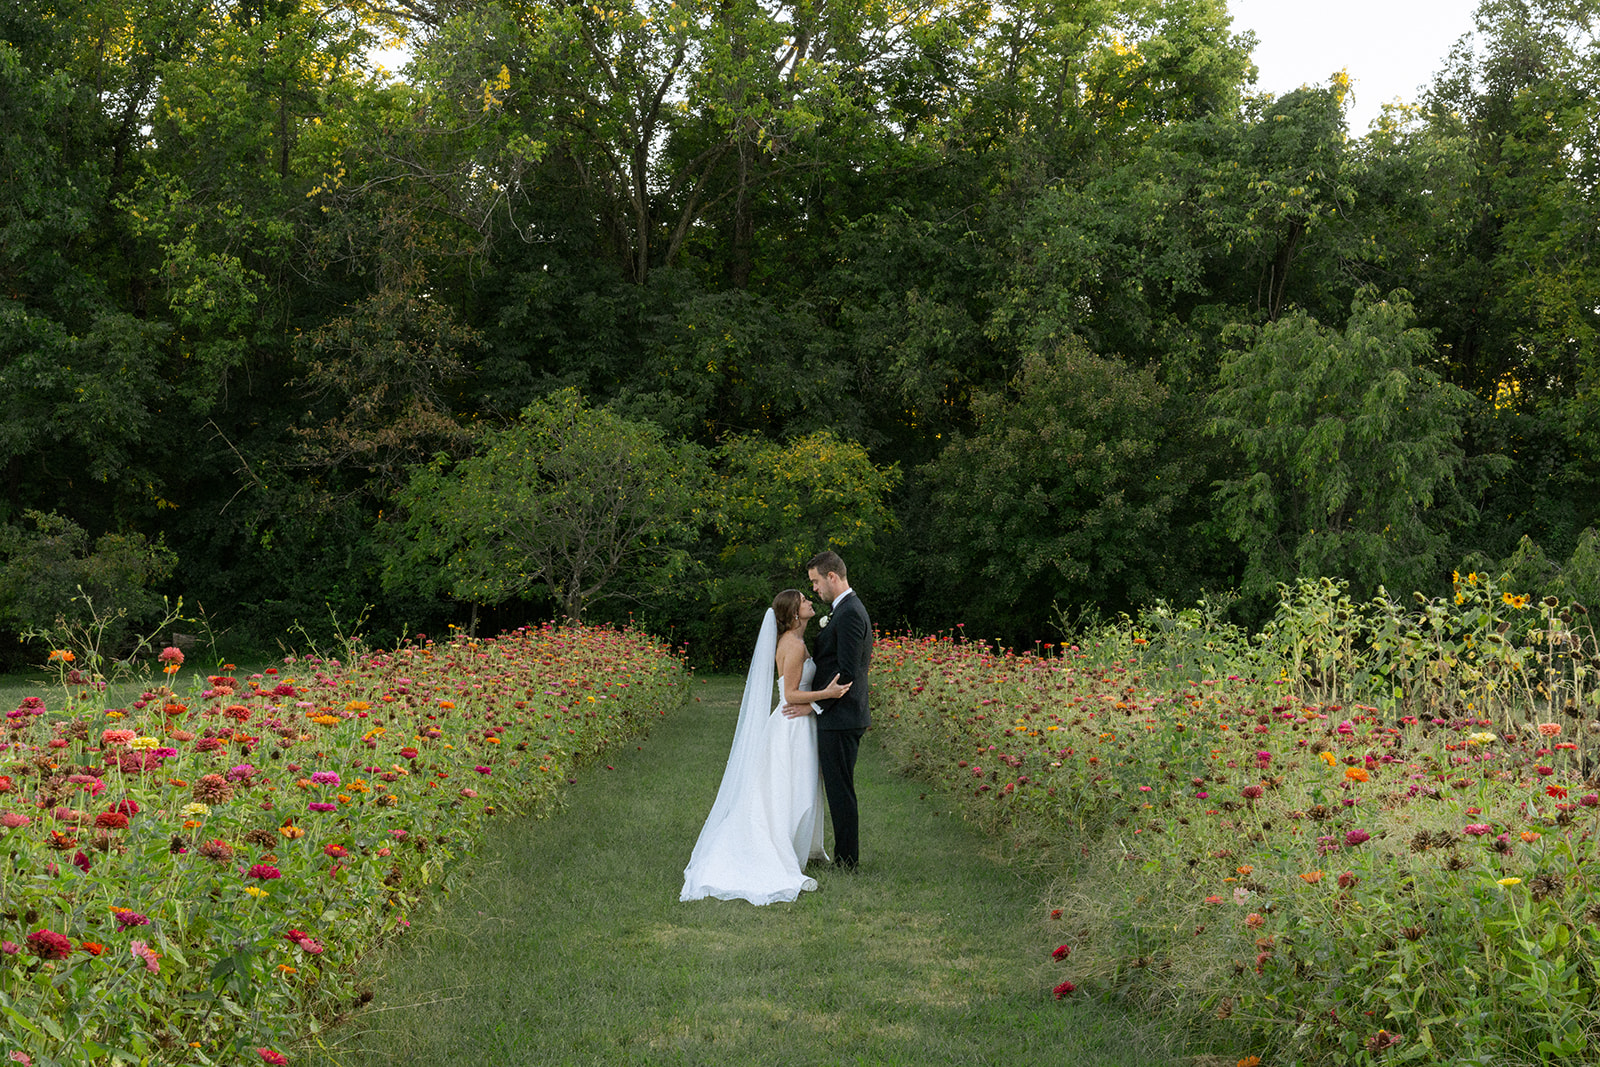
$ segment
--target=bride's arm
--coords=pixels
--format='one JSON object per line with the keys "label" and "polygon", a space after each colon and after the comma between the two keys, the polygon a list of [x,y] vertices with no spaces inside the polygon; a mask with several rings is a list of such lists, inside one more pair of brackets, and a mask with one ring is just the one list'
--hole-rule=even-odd
{"label": "bride's arm", "polygon": [[778,651],[778,665],[783,677],[785,698],[788,705],[801,705],[827,699],[834,699],[845,695],[850,688],[850,683],[840,683],[837,673],[829,685],[819,690],[801,690],[797,688],[803,671],[805,658],[803,645],[797,648],[787,644]]}

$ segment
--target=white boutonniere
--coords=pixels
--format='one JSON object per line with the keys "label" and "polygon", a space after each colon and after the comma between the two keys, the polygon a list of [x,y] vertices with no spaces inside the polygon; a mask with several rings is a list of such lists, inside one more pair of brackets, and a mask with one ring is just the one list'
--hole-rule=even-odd
{"label": "white boutonniere", "polygon": [[824,628],[828,625],[831,615],[824,615],[819,620],[819,629]]}

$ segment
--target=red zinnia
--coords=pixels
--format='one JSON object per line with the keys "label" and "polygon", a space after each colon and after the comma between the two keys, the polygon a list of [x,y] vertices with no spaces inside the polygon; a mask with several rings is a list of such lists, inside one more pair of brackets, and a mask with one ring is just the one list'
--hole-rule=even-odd
{"label": "red zinnia", "polygon": [[1067,958],[1071,951],[1070,946],[1064,944],[1057,947],[1052,953],[1052,957],[1057,960],[1061,960]]}
{"label": "red zinnia", "polygon": [[128,816],[118,811],[101,812],[97,817],[95,822],[96,828],[109,829],[126,829],[129,824]]}
{"label": "red zinnia", "polygon": [[246,872],[246,877],[263,880],[281,879],[281,873],[277,867],[266,864],[255,864]]}
{"label": "red zinnia", "polygon": [[1070,981],[1064,981],[1052,989],[1054,998],[1059,1000],[1076,991],[1076,986]]}
{"label": "red zinnia", "polygon": [[46,929],[42,929],[27,936],[26,940],[31,951],[42,960],[58,960],[65,959],[71,954],[73,947],[71,940],[64,935]]}
{"label": "red zinnia", "polygon": [[286,1055],[266,1047],[258,1047],[257,1052],[266,1063],[276,1065],[284,1065],[288,1063],[288,1059]]}

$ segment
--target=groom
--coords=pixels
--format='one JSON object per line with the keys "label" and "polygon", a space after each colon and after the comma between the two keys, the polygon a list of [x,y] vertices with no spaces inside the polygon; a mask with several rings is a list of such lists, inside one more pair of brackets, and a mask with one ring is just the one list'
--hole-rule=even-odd
{"label": "groom", "polygon": [[[816,679],[831,679],[836,674],[852,688],[842,697],[818,703],[818,757],[834,830],[835,866],[845,870],[856,870],[859,860],[858,810],[853,775],[861,738],[871,721],[868,706],[868,670],[873,640],[872,625],[866,609],[850,587],[844,561],[833,551],[823,551],[809,560],[808,573],[814,592],[831,606],[817,638],[814,658]],[[791,718],[812,713],[812,705],[785,706],[784,714]]]}

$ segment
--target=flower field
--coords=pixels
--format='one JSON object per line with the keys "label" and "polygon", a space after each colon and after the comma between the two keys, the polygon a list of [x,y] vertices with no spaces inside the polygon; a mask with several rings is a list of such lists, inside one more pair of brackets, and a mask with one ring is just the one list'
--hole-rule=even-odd
{"label": "flower field", "polygon": [[1041,905],[1041,950],[1060,962],[1055,996],[1115,994],[1174,1019],[1190,1049],[1222,1048],[1258,1064],[1461,1063],[1594,1063],[1600,1056],[1600,984],[1592,957],[1600,938],[1600,871],[1595,862],[1600,799],[1595,772],[1594,629],[1582,607],[1508,596],[1471,574],[1444,603],[1350,605],[1332,585],[1289,591],[1272,626],[1250,638],[1193,612],[1154,611],[1062,646],[1014,654],[955,637],[881,638],[874,655],[875,721],[901,763],[955,797],[965,815],[1002,837],[1012,855],[1047,865],[1055,885]]}
{"label": "flower field", "polygon": [[370,998],[361,958],[379,942],[403,932],[419,909],[446,906],[445,879],[476,850],[490,817],[541,811],[576,771],[685,701],[684,669],[676,655],[639,633],[602,628],[544,626],[477,641],[463,636],[338,658],[294,657],[256,674],[190,672],[176,648],[163,652],[163,671],[122,707],[110,707],[95,678],[75,669],[72,649],[51,653],[62,684],[7,711],[0,753],[0,1051],[13,1062],[49,1065],[117,1063],[255,1064],[289,1062],[284,1047]]}

